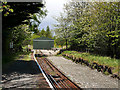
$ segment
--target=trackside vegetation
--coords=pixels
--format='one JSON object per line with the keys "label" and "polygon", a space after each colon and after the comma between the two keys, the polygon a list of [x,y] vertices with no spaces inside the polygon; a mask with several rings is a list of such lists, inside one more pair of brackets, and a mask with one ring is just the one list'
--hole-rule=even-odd
{"label": "trackside vegetation", "polygon": [[[62,55],[67,58],[71,59],[77,63],[81,63],[81,62],[85,63],[86,65],[91,67],[94,63],[95,64],[98,66],[105,67],[107,67],[111,69],[110,73],[113,74],[111,73],[116,74],[118,74],[119,68],[119,61],[120,59],[114,59],[110,57],[104,56],[94,55],[89,53],[74,51],[66,51],[62,52],[61,56]],[[107,74],[109,73],[104,71],[103,73]],[[87,62],[89,64],[86,64]],[[94,68],[93,66],[92,68]],[[82,60],[84,61],[81,61]]]}
{"label": "trackside vegetation", "polygon": [[28,60],[26,61],[31,60],[31,56],[30,53],[31,55],[30,51],[27,52],[22,52],[12,53],[8,55],[3,55],[2,58],[3,59],[2,62],[3,65],[9,63],[7,62],[12,62],[16,60]]}
{"label": "trackside vegetation", "polygon": [[[75,50],[82,52],[84,52],[88,51],[99,55],[109,56],[112,58],[120,59],[120,27],[119,22],[120,24],[120,19],[119,10],[120,2],[86,2],[79,0],[70,0],[70,2],[66,3],[64,6],[64,12],[59,16],[54,19],[59,23],[56,23],[54,26],[56,27],[55,31],[56,37],[58,40],[55,42],[59,42],[60,45],[66,45],[66,49],[67,48],[68,48],[67,46],[70,45],[70,49]],[[60,42],[59,40],[60,38]]]}

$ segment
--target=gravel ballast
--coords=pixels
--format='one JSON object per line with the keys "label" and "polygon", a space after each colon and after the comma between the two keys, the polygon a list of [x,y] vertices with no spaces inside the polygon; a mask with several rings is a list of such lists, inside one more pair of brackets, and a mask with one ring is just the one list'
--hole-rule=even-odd
{"label": "gravel ballast", "polygon": [[77,64],[73,62],[72,61],[59,56],[51,56],[47,57],[60,71],[61,71],[69,78],[79,86],[82,88],[118,88],[118,79],[116,79],[109,76],[111,75],[105,75],[100,72],[97,72],[97,70],[93,70],[86,66],[85,65]]}

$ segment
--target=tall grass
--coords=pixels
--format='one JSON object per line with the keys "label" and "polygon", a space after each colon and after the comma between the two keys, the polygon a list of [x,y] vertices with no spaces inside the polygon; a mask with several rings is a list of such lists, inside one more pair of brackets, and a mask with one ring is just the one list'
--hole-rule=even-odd
{"label": "tall grass", "polygon": [[95,62],[101,65],[105,65],[109,67],[113,67],[114,68],[114,72],[117,72],[118,71],[118,67],[120,67],[119,63],[120,59],[114,59],[110,57],[104,56],[95,55],[88,53],[83,53],[75,51],[65,51],[61,54],[66,54],[73,55],[77,58],[81,58],[80,57],[86,60],[90,63],[91,63]]}

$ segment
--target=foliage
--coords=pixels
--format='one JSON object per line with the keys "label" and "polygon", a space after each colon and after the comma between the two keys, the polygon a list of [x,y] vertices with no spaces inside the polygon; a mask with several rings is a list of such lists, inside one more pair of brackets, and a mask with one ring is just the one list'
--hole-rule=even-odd
{"label": "foliage", "polygon": [[31,33],[27,31],[28,29],[28,25],[27,25],[23,24],[25,25],[20,25],[16,27],[13,28],[11,34],[11,39],[8,40],[13,41],[14,45],[15,46],[13,46],[16,51],[21,51],[22,50],[22,46],[28,45],[30,40]]}
{"label": "foliage", "polygon": [[[61,36],[63,37],[60,37],[64,39],[64,35],[68,37],[67,38],[68,39],[71,46],[71,49],[83,51],[89,50],[88,51],[102,55],[106,55],[116,58],[120,58],[120,32],[118,23],[120,22],[119,8],[120,2],[84,2],[73,0],[70,1],[70,2],[64,5],[64,13],[61,15],[65,17],[64,18],[60,16],[60,20],[57,20],[60,25],[58,25],[56,26],[66,26],[62,24],[65,24],[67,20],[67,28],[69,28],[66,34],[67,35],[63,34],[65,33],[65,29],[64,28],[63,31],[61,27],[59,27],[56,29],[57,36]],[[70,36],[69,38],[68,35]],[[60,32],[61,31],[61,34]]]}
{"label": "foliage", "polygon": [[54,39],[55,46],[60,46],[58,45],[63,46],[65,45],[65,40],[61,39],[63,38],[58,38],[54,37],[55,41]]}
{"label": "foliage", "polygon": [[39,35],[33,34],[31,36],[31,40],[30,44],[33,45],[33,39],[41,37]]}
{"label": "foliage", "polygon": [[[39,25],[43,17],[46,15],[46,10],[44,10],[40,9],[44,7],[44,5],[40,2],[9,2],[7,3],[8,7],[12,8],[14,12],[13,13],[9,13],[9,15],[5,16],[4,17],[5,11],[4,13],[5,9],[2,13],[2,38],[3,44],[2,42],[3,50],[3,54],[6,54],[12,51],[10,50],[9,46],[9,44],[12,40],[13,41],[14,47],[14,48],[16,52],[20,50],[21,47],[25,45],[30,44],[30,39],[32,31],[33,32],[37,33],[38,30],[37,29],[33,29],[35,28]],[[34,24],[33,25],[32,29],[31,30],[29,29],[30,23]],[[33,23],[31,22],[30,21],[29,23],[30,19],[32,19]],[[39,24],[37,24],[38,22]],[[39,18],[41,19],[38,19]]]}
{"label": "foliage", "polygon": [[[29,28],[29,31],[35,32],[33,33],[39,34],[39,32],[38,28],[42,20],[42,17],[43,19],[46,15],[46,12],[48,11],[44,10],[44,12],[42,11],[38,13],[34,13],[33,15],[30,15],[31,19],[26,22],[29,22],[30,25],[29,26],[30,30]],[[41,15],[41,13],[42,13],[42,14]]]}
{"label": "foliage", "polygon": [[3,12],[4,13],[4,17],[5,16],[9,15],[9,13],[13,12],[13,9],[10,8],[10,5],[7,5],[7,2],[3,2],[1,3],[0,4],[0,12]]}
{"label": "foliage", "polygon": [[46,33],[45,37],[52,38],[52,34],[50,30],[49,26],[48,25],[46,31],[45,35]]}
{"label": "foliage", "polygon": [[40,33],[40,37],[46,37],[46,33],[44,29],[42,29]]}
{"label": "foliage", "polygon": [[48,25],[45,31],[44,28],[40,31],[39,32],[40,37],[47,37],[52,39],[52,34],[50,29]]}
{"label": "foliage", "polygon": [[57,28],[53,31],[55,31],[56,37],[58,39],[62,38],[60,39],[64,41],[65,41],[66,45],[66,49],[67,47],[68,41],[71,35],[70,30],[69,23],[70,21],[65,17],[61,14],[61,16],[57,18],[55,18],[58,23],[57,25],[53,25]]}
{"label": "foliage", "polygon": [[14,12],[9,14],[9,15],[5,17],[4,15],[4,11],[3,14],[2,12],[3,18],[2,17],[3,21],[2,24],[3,22],[3,27],[4,29],[9,28],[11,28],[15,26],[19,26],[18,25],[27,23],[27,24],[29,23],[23,21],[26,20],[31,19],[30,14],[39,13],[41,11],[39,7],[44,7],[42,6],[44,5],[39,2],[34,3],[32,2],[7,2],[7,6],[8,4],[14,11]]}

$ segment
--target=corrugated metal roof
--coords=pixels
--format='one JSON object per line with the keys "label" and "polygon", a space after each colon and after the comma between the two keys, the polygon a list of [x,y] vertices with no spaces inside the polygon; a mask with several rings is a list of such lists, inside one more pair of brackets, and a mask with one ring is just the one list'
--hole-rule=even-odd
{"label": "corrugated metal roof", "polygon": [[37,38],[33,39],[33,41],[40,40],[53,40],[55,39],[51,39],[47,37],[39,37],[41,38]]}

